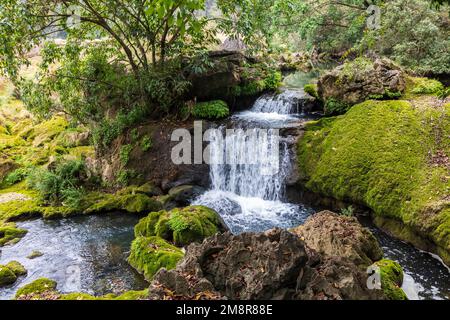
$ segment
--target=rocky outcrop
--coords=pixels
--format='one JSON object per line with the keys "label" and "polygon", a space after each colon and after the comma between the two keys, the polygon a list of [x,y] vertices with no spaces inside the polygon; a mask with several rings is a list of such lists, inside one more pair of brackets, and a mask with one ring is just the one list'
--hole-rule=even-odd
{"label": "rocky outcrop", "polygon": [[323,211],[308,218],[304,224],[291,230],[294,233],[301,237],[309,247],[326,256],[335,256],[347,258],[356,265],[366,267],[374,262],[379,260],[384,256],[376,238],[368,229],[363,227],[357,222],[356,218],[341,216],[329,211]]}
{"label": "rocky outcrop", "polygon": [[381,299],[386,298],[380,290],[369,290],[366,285],[367,275],[348,258],[322,255],[310,248],[296,234],[280,229],[275,229],[262,233],[244,233],[236,236],[229,233],[215,235],[205,240],[200,244],[192,244],[188,247],[184,258],[175,269],[169,271],[162,269],[154,277],[149,290],[151,299],[264,299]]}
{"label": "rocky outcrop", "polygon": [[353,61],[349,62],[337,67],[320,78],[318,82],[318,93],[321,99],[325,104],[325,112],[329,114],[345,112],[348,107],[355,104],[360,103],[368,99],[397,98],[405,89],[406,85],[404,72],[396,65],[391,61],[385,58],[375,60],[374,62],[366,58],[358,58]]}

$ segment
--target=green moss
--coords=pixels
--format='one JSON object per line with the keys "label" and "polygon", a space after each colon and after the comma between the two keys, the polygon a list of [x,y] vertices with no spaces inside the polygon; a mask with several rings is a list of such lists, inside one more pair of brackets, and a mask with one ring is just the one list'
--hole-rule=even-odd
{"label": "green moss", "polygon": [[450,154],[450,140],[445,138],[450,135],[450,108],[446,107],[442,109],[424,106],[419,110],[406,101],[367,101],[351,108],[346,115],[330,119],[324,119],[307,126],[305,135],[298,143],[298,164],[301,177],[306,188],[312,191],[344,201],[360,204],[371,208],[376,216],[381,216],[398,220],[414,229],[425,238],[430,238],[438,247],[450,252],[450,226],[449,201],[444,198],[450,191],[447,167],[433,164],[430,156],[439,150]]}
{"label": "green moss", "polygon": [[387,298],[391,300],[407,300],[407,296],[401,288],[403,281],[403,271],[400,265],[396,262],[391,260],[383,259],[374,264],[380,268],[381,284],[382,289]]}
{"label": "green moss", "polygon": [[0,225],[0,246],[17,241],[21,238],[24,237],[27,232],[26,230],[17,228],[13,224],[1,225],[1,222]]}
{"label": "green moss", "polygon": [[17,261],[11,261],[6,265],[17,277],[22,276],[27,274],[27,271],[24,266]]}
{"label": "green moss", "polygon": [[114,298],[113,300],[140,300],[147,299],[149,293],[148,289],[144,289],[146,290],[136,291],[128,291]]}
{"label": "green moss", "polygon": [[334,98],[331,98],[326,100],[324,110],[326,115],[336,115],[345,114],[351,107],[352,106],[344,102],[338,100]]}
{"label": "green moss", "polygon": [[62,132],[67,129],[68,123],[66,119],[58,116],[48,120],[40,123],[34,126],[33,130],[28,136],[27,140],[32,140],[33,147],[38,147],[43,145],[44,143],[48,142]]}
{"label": "green moss", "polygon": [[229,110],[228,106],[225,101],[219,100],[215,100],[213,101],[198,103],[195,105],[192,111],[192,115],[197,119],[212,119],[210,120],[218,119],[226,118],[229,114]]}
{"label": "green moss", "polygon": [[184,208],[176,208],[170,211],[151,212],[146,218],[141,219],[139,223],[135,226],[135,233],[136,237],[143,236],[158,236],[168,241],[172,241],[179,246],[184,246],[197,241],[201,241],[205,238],[214,235],[219,231],[220,219],[217,213],[212,209],[202,206],[191,206]]}
{"label": "green moss", "polygon": [[352,61],[348,61],[343,65],[342,72],[341,70],[338,80],[337,78],[338,83],[340,83],[344,81],[352,81],[355,77],[356,74],[365,73],[372,71],[374,68],[372,60],[369,59],[365,57],[358,57]]}
{"label": "green moss", "polygon": [[18,289],[15,296],[16,299],[30,298],[38,298],[42,294],[49,292],[53,292],[56,290],[57,284],[55,281],[45,278],[40,278]]}
{"label": "green moss", "polygon": [[140,144],[142,151],[145,152],[149,151],[151,148],[153,143],[151,137],[147,136],[144,136],[141,141]]}
{"label": "green moss", "polygon": [[120,195],[104,194],[100,195],[96,200],[94,195],[89,201],[94,203],[88,207],[84,212],[89,214],[92,213],[104,212],[119,211],[124,211],[132,213],[136,213],[148,211],[162,210],[162,204],[158,201],[142,193],[137,193],[135,194],[128,194]]}
{"label": "green moss", "polygon": [[149,281],[157,271],[162,268],[166,268],[168,270],[175,268],[178,261],[182,259],[183,253],[180,249],[170,244],[160,237],[152,236],[154,237],[137,237],[132,243],[130,255],[128,261],[135,269],[144,274],[144,275]]}
{"label": "green moss", "polygon": [[437,80],[426,78],[408,76],[406,79],[406,89],[403,95],[403,99],[413,99],[419,95],[429,95],[438,96],[442,94],[445,89],[442,83]]}
{"label": "green moss", "polygon": [[319,97],[317,89],[317,84],[306,84],[304,87],[304,91],[314,98],[319,99]]}
{"label": "green moss", "polygon": [[13,284],[17,279],[17,277],[14,273],[9,267],[2,265],[0,265],[0,287],[1,287]]}

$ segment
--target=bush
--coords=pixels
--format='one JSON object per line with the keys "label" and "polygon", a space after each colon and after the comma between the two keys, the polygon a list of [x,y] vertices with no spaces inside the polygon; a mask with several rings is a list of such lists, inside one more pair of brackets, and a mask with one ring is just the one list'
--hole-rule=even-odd
{"label": "bush", "polygon": [[266,90],[275,90],[281,85],[282,81],[282,75],[280,72],[276,71],[271,71],[268,76],[264,79],[265,87]]}
{"label": "bush", "polygon": [[326,101],[325,106],[325,114],[328,115],[338,115],[346,113],[351,106],[346,103],[343,102],[333,98],[331,98]]}
{"label": "bush", "polygon": [[225,101],[219,100],[204,102],[196,104],[192,110],[192,114],[195,118],[200,119],[219,119],[227,117],[229,114],[229,110],[228,106]]}
{"label": "bush", "polygon": [[30,173],[27,179],[27,183],[29,187],[38,191],[43,202],[55,205],[64,204],[73,208],[78,208],[84,195],[84,190],[82,185],[87,182],[87,170],[83,161],[77,160],[59,162],[53,170],[49,170],[41,168],[35,170]]}
{"label": "bush", "polygon": [[317,99],[319,99],[319,97],[317,89],[317,85],[315,84],[306,84],[304,87],[304,92]]}

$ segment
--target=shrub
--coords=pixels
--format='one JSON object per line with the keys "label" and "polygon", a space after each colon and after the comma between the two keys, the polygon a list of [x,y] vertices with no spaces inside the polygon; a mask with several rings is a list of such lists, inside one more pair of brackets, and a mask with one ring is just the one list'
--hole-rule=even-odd
{"label": "shrub", "polygon": [[83,161],[79,160],[72,160],[58,163],[54,169],[50,170],[41,168],[34,170],[28,175],[27,182],[29,187],[38,191],[42,201],[55,205],[64,204],[73,208],[78,208],[84,195],[83,185],[87,180],[87,170]]}
{"label": "shrub", "polygon": [[317,99],[319,99],[319,97],[317,89],[317,85],[315,84],[306,84],[304,87],[304,91],[311,96]]}
{"label": "shrub", "polygon": [[275,90],[281,85],[282,81],[282,75],[280,72],[276,71],[271,71],[268,76],[264,79],[265,89],[268,90]]}
{"label": "shrub", "polygon": [[325,114],[328,115],[337,115],[346,113],[351,106],[346,103],[343,102],[333,98],[331,98],[326,101],[325,106]]}
{"label": "shrub", "polygon": [[151,137],[147,136],[146,136],[142,138],[141,143],[141,147],[142,151],[146,152],[151,149],[152,145],[152,142]]}
{"label": "shrub", "polygon": [[132,151],[133,147],[131,144],[126,144],[128,145],[122,145],[120,149],[119,156],[120,161],[124,166],[128,164],[131,151]]}
{"label": "shrub", "polygon": [[229,114],[229,110],[228,106],[225,101],[219,100],[204,102],[196,104],[192,110],[192,114],[195,118],[202,119],[219,119],[227,117]]}

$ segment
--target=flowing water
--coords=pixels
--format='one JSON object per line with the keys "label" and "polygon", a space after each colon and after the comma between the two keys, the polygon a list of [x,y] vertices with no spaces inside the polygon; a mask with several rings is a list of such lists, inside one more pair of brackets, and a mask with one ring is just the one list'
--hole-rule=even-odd
{"label": "flowing water", "polygon": [[[39,219],[16,223],[18,226],[29,231],[25,237],[15,245],[2,247],[0,255],[0,265],[15,260],[23,264],[28,271],[27,275],[18,279],[14,285],[4,288],[0,288],[0,300],[11,299],[18,288],[39,278],[46,277],[57,281],[59,291],[64,292],[84,292],[97,295],[102,295],[110,293],[119,293],[129,290],[140,290],[148,287],[142,276],[134,271],[126,261],[131,242],[134,237],[133,229],[139,218],[134,216],[121,214],[107,214],[95,216],[83,216],[59,220],[47,220]],[[43,256],[33,259],[26,258],[34,250],[42,252]]]}
{"label": "flowing water", "polygon": [[[314,75],[298,73],[285,78],[286,88],[278,95],[264,95],[258,99],[250,110],[234,115],[227,125],[220,128],[210,140],[210,158],[214,160],[210,166],[211,189],[195,200],[193,204],[202,204],[213,208],[220,213],[233,233],[262,231],[275,227],[292,227],[303,223],[309,215],[313,214],[314,210],[306,205],[285,202],[284,192],[286,180],[291,171],[292,155],[288,147],[289,137],[276,137],[279,129],[298,126],[300,122],[317,117],[306,113],[302,109],[305,94],[302,88]],[[387,235],[372,225],[370,226],[384,250],[386,257],[398,261],[403,267],[405,272],[404,289],[410,299],[450,299],[450,272],[439,260],[430,255]],[[255,140],[250,137],[258,136],[259,129],[266,129],[269,139]],[[226,128],[239,129],[227,134]]]}
{"label": "flowing water", "polygon": [[[234,233],[249,231],[263,231],[277,226],[286,228],[302,224],[315,210],[306,205],[286,202],[284,194],[286,181],[291,171],[292,154],[289,146],[292,142],[290,138],[278,136],[278,129],[298,126],[299,122],[306,121],[316,116],[303,113],[302,109],[303,85],[313,77],[299,72],[285,79],[287,86],[280,95],[265,95],[257,101],[252,109],[233,116],[229,122],[212,133],[210,147],[210,167],[211,189],[193,202],[206,205],[217,210]],[[83,216],[67,219],[47,221],[40,219],[17,223],[19,227],[29,230],[27,234],[18,244],[1,248],[0,265],[16,259],[28,269],[28,275],[20,278],[12,286],[0,289],[0,299],[11,299],[18,288],[40,277],[47,277],[58,281],[58,290],[65,292],[81,291],[97,295],[143,289],[148,286],[144,279],[131,268],[126,261],[131,242],[134,238],[133,229],[139,218],[128,215],[106,215]],[[386,257],[398,261],[405,270],[404,289],[410,299],[450,299],[450,272],[438,259],[409,245],[390,237],[369,223],[370,227],[383,247]],[[45,254],[31,261],[26,257],[35,249]],[[227,128],[240,129],[227,133]]]}

